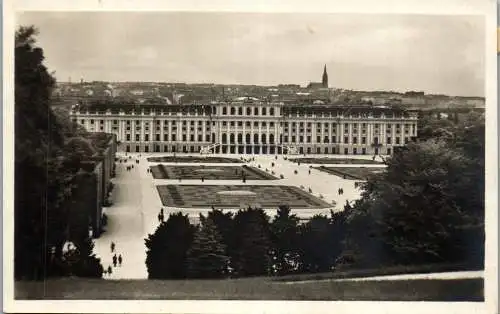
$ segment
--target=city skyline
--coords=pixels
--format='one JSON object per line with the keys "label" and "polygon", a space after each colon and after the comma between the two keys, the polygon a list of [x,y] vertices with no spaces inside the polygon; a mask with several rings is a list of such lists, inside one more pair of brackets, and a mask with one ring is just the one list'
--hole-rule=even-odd
{"label": "city skyline", "polygon": [[330,87],[358,90],[383,90],[401,92],[418,89],[427,93],[460,96],[484,96],[485,71],[484,66],[484,19],[478,16],[464,16],[353,14],[203,13],[71,12],[26,12],[18,16],[17,25],[34,25],[39,29],[38,44],[44,49],[47,67],[54,72],[58,81],[66,81],[71,77],[73,81],[134,81],[260,85],[297,84],[305,87],[309,82],[320,82],[324,64],[327,68]]}

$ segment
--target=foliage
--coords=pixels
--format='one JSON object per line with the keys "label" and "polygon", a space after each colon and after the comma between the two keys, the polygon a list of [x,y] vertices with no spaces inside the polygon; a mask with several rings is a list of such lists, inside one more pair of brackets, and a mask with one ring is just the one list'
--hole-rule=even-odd
{"label": "foliage", "polygon": [[150,234],[145,240],[147,251],[146,265],[150,279],[181,279],[187,277],[187,253],[192,244],[195,229],[189,222],[187,215],[182,215],[180,212],[175,214],[171,214],[166,222],[160,224],[154,234]]}
{"label": "foliage", "polygon": [[270,274],[271,266],[271,257],[270,255],[272,246],[270,236],[269,223],[269,219],[262,209],[258,209],[248,208],[249,209],[239,211],[234,218],[234,224],[233,235],[234,239],[231,258],[237,275],[242,276],[253,276]]}
{"label": "foliage", "polygon": [[[51,95],[55,80],[43,64],[44,58],[43,50],[36,45],[37,30],[31,26],[18,28],[15,35],[15,190],[14,195],[15,227],[15,277],[19,279],[43,279],[49,276],[65,275],[62,247],[68,238],[69,213],[74,191],[78,188],[75,179],[80,167],[81,157],[71,144],[67,147],[68,138],[82,136],[86,132],[74,127],[65,114],[59,111],[55,114],[51,107]],[[98,269],[98,260],[89,255],[84,258],[81,254],[80,259]],[[75,241],[82,242],[89,236],[86,231]],[[88,220],[84,219],[78,223],[84,228],[88,228]]]}
{"label": "foliage", "polygon": [[225,246],[222,241],[222,237],[218,231],[216,226],[211,219],[200,216],[201,224],[197,229],[195,233],[193,242],[188,252],[188,276],[194,278],[218,278],[226,276],[228,273],[228,262],[229,258],[226,254]]}
{"label": "foliage", "polygon": [[298,247],[298,231],[299,219],[295,214],[291,214],[290,206],[280,206],[270,226],[271,230],[271,237],[273,245],[274,265],[274,271],[278,274],[287,274],[295,271],[299,268],[300,259]]}
{"label": "foliage", "polygon": [[484,257],[484,117],[469,113],[463,120],[455,118],[451,120],[430,120],[424,129],[432,130],[439,126],[441,131],[430,135],[431,139],[407,145],[407,149],[389,159],[386,172],[372,177],[364,187],[362,198],[357,202],[349,216],[348,231],[343,258],[353,260],[360,267],[393,264],[414,264],[456,262],[464,262],[474,265],[482,264]]}

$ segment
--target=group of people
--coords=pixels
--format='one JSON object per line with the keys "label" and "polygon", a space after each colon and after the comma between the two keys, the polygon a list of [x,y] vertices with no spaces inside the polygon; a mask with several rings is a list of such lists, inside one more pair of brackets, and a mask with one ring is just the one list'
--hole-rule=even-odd
{"label": "group of people", "polygon": [[[121,254],[118,254],[118,257],[115,251],[116,247],[116,244],[113,242],[112,241],[110,245],[111,253],[113,253],[112,261],[113,267],[117,267],[118,265],[120,268],[123,262],[123,259]],[[111,265],[109,265],[103,272],[104,275],[110,275],[113,273],[113,269]]]}

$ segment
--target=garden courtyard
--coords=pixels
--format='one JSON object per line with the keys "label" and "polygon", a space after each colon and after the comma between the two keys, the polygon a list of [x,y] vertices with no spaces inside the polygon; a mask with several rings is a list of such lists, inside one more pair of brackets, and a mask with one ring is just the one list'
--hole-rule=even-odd
{"label": "garden courtyard", "polygon": [[[193,156],[177,154],[176,158],[165,153],[133,154],[118,153],[117,157],[122,161],[116,164],[116,178],[113,179],[114,187],[111,198],[113,206],[103,209],[108,218],[108,223],[103,234],[95,242],[94,250],[105,268],[112,265],[112,256],[122,254],[123,262],[121,266],[113,267],[112,275],[105,275],[105,279],[147,279],[147,271],[145,263],[146,255],[144,239],[155,231],[159,223],[158,218],[159,211],[163,208],[166,220],[170,213],[182,212],[188,216],[195,223],[201,214],[206,215],[213,208],[234,212],[249,205],[259,205],[272,218],[276,213],[279,205],[290,205],[293,213],[301,219],[308,219],[317,214],[329,216],[331,211],[341,211],[346,202],[352,202],[360,197],[360,191],[355,184],[358,180],[354,180],[315,169],[324,163],[293,163],[284,156],[264,155],[247,156],[243,155],[227,155]],[[327,166],[344,167],[369,167],[384,168],[384,164],[374,164],[370,156],[354,156],[357,164],[348,164],[340,160],[338,165],[330,164]],[[161,179],[155,171],[160,164],[171,171]],[[116,244],[115,252],[111,252],[110,247],[111,241]],[[245,183],[242,179],[242,170],[246,177]],[[341,195],[337,192],[341,188],[345,192]]]}

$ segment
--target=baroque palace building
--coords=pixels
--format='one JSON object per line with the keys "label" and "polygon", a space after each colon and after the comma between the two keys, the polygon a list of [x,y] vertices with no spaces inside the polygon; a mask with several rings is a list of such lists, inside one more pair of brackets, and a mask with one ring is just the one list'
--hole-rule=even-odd
{"label": "baroque palace building", "polygon": [[73,106],[70,113],[72,120],[91,132],[104,132],[116,134],[119,151],[134,152],[176,152],[205,153],[256,154],[304,154],[391,155],[396,147],[400,147],[412,140],[417,134],[417,112],[387,106],[357,105],[341,105],[318,101],[308,104],[267,101],[251,97],[240,97],[229,101],[183,104],[156,104],[151,102],[140,104],[131,102],[103,101],[82,102]]}

